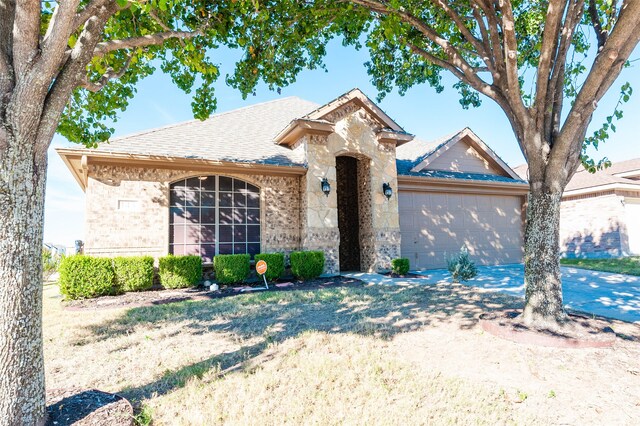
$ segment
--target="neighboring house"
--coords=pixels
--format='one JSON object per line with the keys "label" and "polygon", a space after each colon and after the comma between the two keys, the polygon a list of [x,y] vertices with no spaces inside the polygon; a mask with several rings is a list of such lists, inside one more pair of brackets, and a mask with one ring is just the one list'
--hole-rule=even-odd
{"label": "neighboring house", "polygon": [[[67,148],[57,150],[86,194],[86,230],[85,253],[100,256],[133,255],[200,254],[207,263],[217,254],[323,250],[326,255],[325,274],[335,274],[342,270],[378,271],[388,269],[392,258],[404,256],[411,260],[412,268],[444,267],[446,254],[454,254],[465,244],[479,265],[522,262],[522,208],[528,185],[468,128],[432,143],[414,139],[357,88],[322,106],[292,96],[215,115],[204,121],[191,121],[118,138],[95,149]],[[327,196],[323,191],[323,179],[331,186]],[[388,200],[384,193],[387,183],[393,193]]]}
{"label": "neighboring house", "polygon": [[[560,227],[560,244],[562,255],[566,257],[581,257],[588,258],[615,257],[633,255],[640,255],[640,158],[615,163],[611,167],[591,174],[581,167],[568,184],[562,197]],[[517,166],[516,171],[526,179],[526,166]]]}

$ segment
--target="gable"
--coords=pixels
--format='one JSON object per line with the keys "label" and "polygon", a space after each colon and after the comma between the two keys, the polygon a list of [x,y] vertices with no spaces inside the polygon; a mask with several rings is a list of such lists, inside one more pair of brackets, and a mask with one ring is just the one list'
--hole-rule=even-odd
{"label": "gable", "polygon": [[442,154],[433,160],[426,168],[434,170],[438,170],[460,172],[475,173],[506,176],[504,172],[493,165],[466,141],[460,141],[452,146]]}
{"label": "gable", "polygon": [[450,172],[458,172],[492,175],[507,177],[517,180],[521,179],[507,164],[472,131],[467,127],[436,148],[433,152],[427,153],[410,171],[417,172],[431,170],[440,170]]}

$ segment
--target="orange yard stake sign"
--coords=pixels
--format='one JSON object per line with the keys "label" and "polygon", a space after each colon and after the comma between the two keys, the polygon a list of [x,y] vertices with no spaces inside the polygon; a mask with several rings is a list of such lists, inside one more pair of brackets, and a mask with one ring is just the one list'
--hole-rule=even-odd
{"label": "orange yard stake sign", "polygon": [[265,285],[265,289],[268,289],[268,286],[265,274],[267,270],[267,263],[263,260],[261,260],[256,263],[256,272],[263,277],[263,278]]}
{"label": "orange yard stake sign", "polygon": [[267,263],[263,260],[261,260],[257,262],[256,267],[256,272],[261,275],[263,275],[266,273],[267,269]]}

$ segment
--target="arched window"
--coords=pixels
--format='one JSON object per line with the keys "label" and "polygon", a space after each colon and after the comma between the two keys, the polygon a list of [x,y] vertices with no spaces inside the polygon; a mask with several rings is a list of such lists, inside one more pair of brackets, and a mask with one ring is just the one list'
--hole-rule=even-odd
{"label": "arched window", "polygon": [[260,252],[260,188],[238,179],[222,176],[202,176],[190,178],[173,183],[170,187],[170,241],[169,252],[176,255],[192,254],[202,256],[204,262],[210,262],[216,254],[248,254],[254,255]]}

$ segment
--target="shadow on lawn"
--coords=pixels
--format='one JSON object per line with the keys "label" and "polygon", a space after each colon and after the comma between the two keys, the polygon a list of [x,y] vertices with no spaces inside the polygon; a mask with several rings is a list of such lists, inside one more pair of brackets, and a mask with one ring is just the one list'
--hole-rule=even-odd
{"label": "shadow on lawn", "polygon": [[485,293],[462,285],[442,284],[427,286],[365,286],[357,284],[327,289],[280,292],[267,292],[215,300],[188,302],[130,309],[120,317],[89,328],[93,336],[81,344],[113,338],[135,332],[135,327],[152,325],[156,327],[172,323],[184,323],[183,332],[193,334],[222,333],[236,337],[241,340],[258,338],[259,342],[230,353],[218,353],[202,361],[165,374],[160,379],[140,387],[122,390],[124,397],[139,401],[155,394],[165,394],[184,385],[190,377],[200,377],[212,369],[219,369],[221,375],[243,368],[246,362],[260,356],[270,344],[280,342],[308,331],[317,331],[329,333],[351,333],[388,339],[399,333],[421,329],[430,325],[451,322],[463,329],[473,328],[478,321],[478,315],[489,310],[519,307],[521,302],[514,298],[494,293]]}

